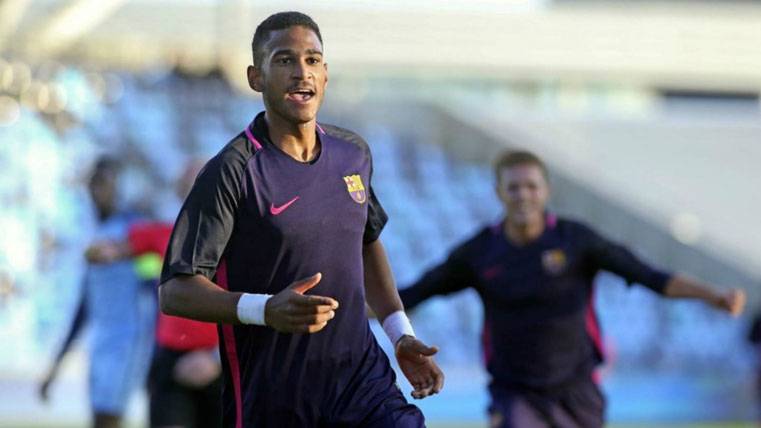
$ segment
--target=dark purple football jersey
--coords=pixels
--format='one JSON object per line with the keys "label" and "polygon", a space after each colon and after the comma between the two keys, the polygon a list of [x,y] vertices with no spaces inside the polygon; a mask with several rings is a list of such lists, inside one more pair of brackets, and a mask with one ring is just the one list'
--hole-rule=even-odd
{"label": "dark purple football jersey", "polygon": [[270,141],[265,118],[262,112],[248,128],[229,143],[202,170],[178,217],[165,260],[162,282],[178,274],[202,274],[229,291],[276,294],[294,281],[322,272],[322,281],[307,293],[332,297],[340,303],[335,316],[322,331],[312,334],[283,334],[268,327],[251,325],[222,325],[220,329],[224,376],[225,426],[295,426],[357,424],[368,409],[378,409],[390,389],[398,396],[393,371],[371,332],[365,310],[362,246],[378,238],[387,218],[371,187],[372,162],[368,146],[358,135],[338,127],[320,125],[317,134],[321,149],[318,157],[310,163],[301,163],[282,151]]}
{"label": "dark purple football jersey", "polygon": [[593,305],[593,278],[602,269],[621,276],[629,282],[642,284],[661,294],[670,275],[642,262],[627,249],[602,237],[584,224],[548,215],[545,231],[537,240],[522,246],[513,245],[503,234],[503,223],[484,229],[455,249],[445,262],[424,274],[419,281],[399,293],[408,310],[431,296],[447,294],[472,286],[479,294],[484,306],[483,346],[487,369],[492,377],[492,386],[500,388],[530,388],[536,390],[549,390],[590,377],[593,369],[603,358],[599,327]]}

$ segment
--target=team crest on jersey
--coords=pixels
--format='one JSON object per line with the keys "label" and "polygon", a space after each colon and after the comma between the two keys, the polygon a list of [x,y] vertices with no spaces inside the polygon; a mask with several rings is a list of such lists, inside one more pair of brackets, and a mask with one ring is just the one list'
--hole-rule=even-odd
{"label": "team crest on jersey", "polygon": [[567,264],[567,259],[566,255],[564,251],[560,249],[555,249],[551,250],[548,250],[542,253],[542,264],[546,272],[552,275],[556,275],[561,273],[565,268]]}
{"label": "team crest on jersey", "polygon": [[360,175],[356,174],[355,175],[345,176],[343,178],[347,186],[347,190],[354,201],[360,204],[364,203],[366,200],[366,191],[364,186]]}

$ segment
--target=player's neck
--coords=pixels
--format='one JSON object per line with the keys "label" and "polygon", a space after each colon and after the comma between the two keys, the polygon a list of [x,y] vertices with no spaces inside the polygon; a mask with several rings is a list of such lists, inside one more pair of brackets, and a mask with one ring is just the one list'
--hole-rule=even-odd
{"label": "player's neck", "polygon": [[320,151],[320,147],[316,135],[316,120],[305,123],[295,124],[287,121],[277,115],[266,111],[265,118],[267,122],[270,139],[278,148],[296,160],[302,162],[309,162],[316,158]]}
{"label": "player's neck", "polygon": [[520,246],[528,244],[538,239],[544,231],[545,227],[544,222],[532,222],[517,224],[512,223],[508,217],[504,223],[504,227],[503,231],[507,239],[514,244]]}
{"label": "player's neck", "polygon": [[104,222],[110,218],[114,214],[116,210],[112,208],[100,207],[99,207],[95,210],[97,211],[98,219],[100,222]]}

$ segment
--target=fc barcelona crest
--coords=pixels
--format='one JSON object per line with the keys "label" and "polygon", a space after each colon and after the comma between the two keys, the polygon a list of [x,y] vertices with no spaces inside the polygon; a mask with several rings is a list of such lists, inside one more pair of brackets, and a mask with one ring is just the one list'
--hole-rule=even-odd
{"label": "fc barcelona crest", "polygon": [[356,174],[355,175],[345,176],[343,178],[347,186],[347,190],[354,201],[360,204],[364,203],[366,200],[366,191],[364,186],[360,175]]}
{"label": "fc barcelona crest", "polygon": [[566,255],[564,251],[560,249],[556,249],[545,251],[542,255],[542,264],[546,272],[552,275],[557,275],[563,272],[567,264],[567,259]]}

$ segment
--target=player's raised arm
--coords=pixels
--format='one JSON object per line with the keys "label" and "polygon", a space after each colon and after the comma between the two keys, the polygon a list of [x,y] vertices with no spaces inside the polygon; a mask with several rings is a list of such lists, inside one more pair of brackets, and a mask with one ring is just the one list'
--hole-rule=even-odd
{"label": "player's raised arm", "polygon": [[412,397],[419,399],[438,393],[443,387],[444,375],[432,358],[439,350],[435,347],[429,347],[415,337],[410,323],[404,312],[402,304],[397,291],[383,245],[380,240],[376,240],[365,244],[363,248],[363,260],[364,264],[366,297],[368,304],[377,316],[390,340],[394,345],[396,357],[402,371],[414,389]]}
{"label": "player's raised arm", "polygon": [[629,282],[642,284],[668,298],[674,298],[697,299],[717,309],[725,311],[735,316],[741,314],[746,300],[744,291],[740,289],[733,289],[723,292],[710,285],[681,274],[673,274],[658,270],[641,260],[625,247],[619,244],[609,241],[587,228],[582,227],[578,230],[580,238],[587,242],[591,255],[598,267],[622,276]]}
{"label": "player's raised arm", "polygon": [[679,274],[671,277],[667,283],[664,291],[664,295],[671,298],[683,298],[700,300],[716,309],[724,311],[736,317],[742,313],[745,305],[746,298],[744,290],[736,288],[723,291],[719,291],[712,286],[701,282],[695,279]]}

